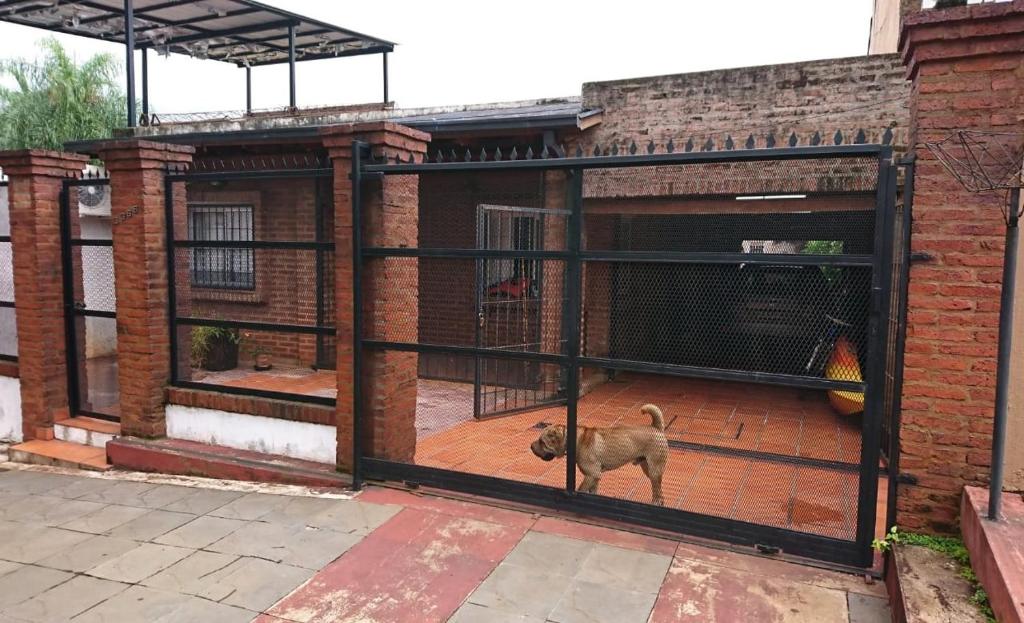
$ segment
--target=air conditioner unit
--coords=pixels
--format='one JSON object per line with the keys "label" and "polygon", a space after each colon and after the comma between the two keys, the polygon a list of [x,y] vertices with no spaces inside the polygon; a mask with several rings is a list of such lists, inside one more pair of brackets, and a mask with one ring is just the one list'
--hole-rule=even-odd
{"label": "air conditioner unit", "polygon": [[[108,183],[97,184],[77,187],[78,193],[78,206],[80,216],[107,217],[111,216],[110,188]],[[86,165],[87,176],[100,178],[105,177],[103,169],[94,165]]]}

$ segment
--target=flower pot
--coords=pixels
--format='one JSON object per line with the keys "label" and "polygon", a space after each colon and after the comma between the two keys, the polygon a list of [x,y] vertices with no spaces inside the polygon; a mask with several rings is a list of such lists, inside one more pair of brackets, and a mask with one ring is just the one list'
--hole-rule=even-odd
{"label": "flower pot", "polygon": [[270,355],[267,353],[260,353],[255,355],[254,369],[258,371],[266,371],[271,369],[272,365]]}
{"label": "flower pot", "polygon": [[219,338],[215,338],[210,340],[207,353],[204,358],[202,367],[206,370],[211,371],[222,371],[234,369],[238,366],[238,344],[228,339]]}

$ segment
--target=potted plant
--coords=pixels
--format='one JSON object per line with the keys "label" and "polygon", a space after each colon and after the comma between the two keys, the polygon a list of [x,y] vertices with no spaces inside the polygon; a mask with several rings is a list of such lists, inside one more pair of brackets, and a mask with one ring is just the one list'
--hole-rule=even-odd
{"label": "potted plant", "polygon": [[273,367],[273,365],[270,361],[270,349],[260,343],[253,350],[253,369],[263,373]]}
{"label": "potted plant", "polygon": [[191,350],[193,362],[200,367],[209,371],[222,371],[236,368],[238,364],[238,356],[241,337],[237,329],[211,326],[198,326],[193,328]]}

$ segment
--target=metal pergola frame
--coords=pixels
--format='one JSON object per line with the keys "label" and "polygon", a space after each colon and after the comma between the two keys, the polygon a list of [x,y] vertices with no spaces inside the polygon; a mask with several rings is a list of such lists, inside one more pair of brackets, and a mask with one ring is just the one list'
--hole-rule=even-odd
{"label": "metal pergola frame", "polygon": [[295,66],[296,62],[381,53],[383,74],[383,102],[388,102],[388,53],[394,50],[394,43],[251,0],[205,0],[198,2],[187,0],[0,0],[0,21],[125,44],[127,127],[136,127],[139,122],[136,99],[134,50],[141,50],[141,102],[143,123],[149,123],[150,102],[148,53],[151,48],[163,54],[175,53],[232,63],[246,71],[246,112],[252,113],[252,67],[287,63],[289,67],[289,107],[297,106]]}

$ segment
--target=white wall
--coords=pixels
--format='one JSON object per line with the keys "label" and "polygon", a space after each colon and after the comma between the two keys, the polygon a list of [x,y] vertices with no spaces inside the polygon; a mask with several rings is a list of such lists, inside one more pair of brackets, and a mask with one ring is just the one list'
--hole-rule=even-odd
{"label": "white wall", "polygon": [[[0,308],[0,354],[17,355],[17,335],[15,319],[15,312],[13,308]],[[9,301],[14,300],[14,295],[12,245],[4,243],[0,245],[0,300]],[[0,236],[10,236],[9,219],[8,188],[0,186]]]}
{"label": "white wall", "polygon": [[311,424],[215,410],[177,405],[166,405],[167,437],[210,444],[331,464],[335,464],[337,451],[336,430],[333,426]]}
{"label": "white wall", "polygon": [[15,378],[0,376],[0,441],[22,442],[22,422],[20,388],[20,381]]}
{"label": "white wall", "polygon": [[[83,247],[82,274],[86,308],[113,311],[114,291],[114,272],[112,247],[93,247]],[[91,358],[117,354],[116,323],[108,318],[86,317],[86,357]],[[109,216],[97,216],[81,213],[80,221],[81,239],[111,240],[111,224]]]}

